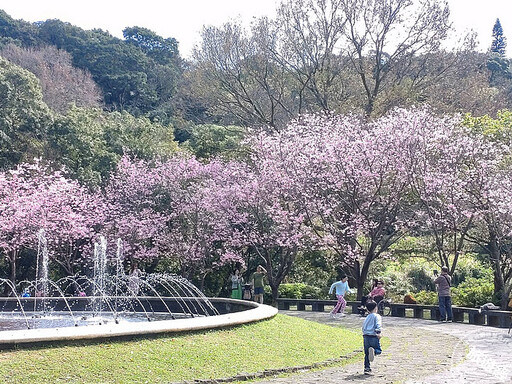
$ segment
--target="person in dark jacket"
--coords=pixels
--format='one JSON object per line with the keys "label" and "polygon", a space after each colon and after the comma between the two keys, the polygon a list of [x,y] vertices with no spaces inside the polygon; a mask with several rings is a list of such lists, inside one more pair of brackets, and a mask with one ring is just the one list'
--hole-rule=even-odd
{"label": "person in dark jacket", "polygon": [[452,313],[451,292],[450,294],[451,282],[451,277],[448,273],[448,267],[442,266],[441,273],[438,277],[434,272],[435,278],[434,282],[437,288],[439,301],[440,321],[445,322],[452,322],[453,315]]}

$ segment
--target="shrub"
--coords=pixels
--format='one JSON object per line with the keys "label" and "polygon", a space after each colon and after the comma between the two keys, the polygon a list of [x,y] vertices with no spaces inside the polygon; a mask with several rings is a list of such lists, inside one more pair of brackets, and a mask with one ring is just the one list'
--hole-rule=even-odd
{"label": "shrub", "polygon": [[492,269],[487,263],[483,263],[477,260],[475,256],[471,257],[467,255],[458,262],[456,270],[452,277],[452,286],[456,287],[463,283],[467,280],[472,278],[480,280],[493,281],[493,274]]}
{"label": "shrub", "polygon": [[467,279],[457,287],[452,289],[452,300],[454,305],[469,307],[478,307],[489,302],[495,302],[493,282],[486,279],[465,278]]}
{"label": "shrub", "polygon": [[[452,298],[452,302],[454,305],[466,307],[478,307],[489,302],[498,302],[494,296],[494,287],[492,281],[485,279],[466,278],[466,280],[457,287],[452,287],[451,292]],[[414,295],[418,303],[419,304],[430,305],[434,305],[438,303],[437,293],[433,291],[425,291],[423,290]]]}
{"label": "shrub", "polygon": [[264,294],[263,299],[264,297],[264,303],[270,304],[272,301],[272,291],[270,286],[269,285],[265,285],[264,290]]}
{"label": "shrub", "polygon": [[279,286],[279,297],[284,298],[302,298],[325,299],[327,296],[327,292],[324,292],[321,288],[315,287],[301,283],[286,283]]}
{"label": "shrub", "polygon": [[278,290],[279,294],[279,297],[288,298],[293,298],[297,299],[302,298],[302,292],[306,285],[302,283],[285,283],[287,284],[282,284],[280,285]]}
{"label": "shrub", "polygon": [[434,305],[438,303],[438,300],[437,293],[433,291],[427,291],[423,290],[413,295],[416,300],[418,304],[429,305]]}
{"label": "shrub", "polygon": [[427,266],[424,265],[420,266],[412,266],[410,270],[407,272],[407,276],[410,280],[411,284],[414,288],[415,291],[431,291],[435,290],[435,285],[432,278],[432,271],[427,270]]}
{"label": "shrub", "polygon": [[328,298],[328,288],[321,289],[321,288],[316,287],[308,285],[305,285],[303,289],[302,290],[302,298],[326,299]]}

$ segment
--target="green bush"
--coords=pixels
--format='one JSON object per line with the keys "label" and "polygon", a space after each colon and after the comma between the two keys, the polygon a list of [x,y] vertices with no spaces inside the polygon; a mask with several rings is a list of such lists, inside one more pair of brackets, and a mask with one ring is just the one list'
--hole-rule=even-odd
{"label": "green bush", "polygon": [[302,298],[325,299],[327,296],[327,292],[324,292],[321,288],[315,287],[301,283],[286,283],[279,286],[279,297],[284,298],[294,298],[298,299]]}
{"label": "green bush", "polygon": [[[457,306],[470,307],[478,307],[489,302],[497,302],[497,301],[493,294],[494,290],[493,283],[487,279],[466,278],[466,280],[457,287],[452,287],[451,291],[452,303]],[[414,296],[418,304],[430,305],[434,305],[438,303],[437,293],[433,291],[424,291],[424,290],[415,294]]]}
{"label": "green bush", "polygon": [[297,299],[302,298],[302,292],[306,285],[302,283],[285,283],[287,284],[282,284],[280,285],[278,290],[279,294],[279,297],[288,298],[293,298]]}
{"label": "green bush", "polygon": [[409,271],[407,272],[407,276],[409,280],[415,291],[431,291],[435,290],[435,285],[433,281],[432,275],[432,271],[428,269],[427,270],[428,266],[424,265],[413,265]]}
{"label": "green bush", "polygon": [[302,290],[302,298],[328,299],[328,288],[321,289],[321,288],[316,287],[308,285],[305,285],[303,289]]}
{"label": "green bush", "polygon": [[436,292],[432,291],[427,291],[423,290],[413,295],[416,300],[418,304],[429,305],[433,305],[438,304],[438,297]]}
{"label": "green bush", "polygon": [[468,307],[478,307],[489,302],[495,302],[493,282],[486,279],[465,278],[467,279],[457,287],[452,288],[452,300],[454,305]]}
{"label": "green bush", "polygon": [[493,281],[493,275],[492,268],[487,264],[480,261],[474,256],[470,257],[469,255],[465,255],[467,256],[458,261],[457,267],[452,277],[452,286],[456,287],[463,283],[467,280],[472,278],[480,280]]}
{"label": "green bush", "polygon": [[264,290],[264,294],[263,299],[264,297],[264,303],[268,304],[272,303],[272,291],[270,286],[269,285],[265,285]]}

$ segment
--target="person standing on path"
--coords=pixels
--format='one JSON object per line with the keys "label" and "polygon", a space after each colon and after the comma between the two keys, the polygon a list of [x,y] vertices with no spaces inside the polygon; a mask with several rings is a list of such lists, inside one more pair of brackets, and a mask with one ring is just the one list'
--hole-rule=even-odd
{"label": "person standing on path", "polygon": [[243,280],[239,269],[235,269],[230,277],[232,293],[231,291],[231,298],[236,299],[241,299],[242,297],[242,288]]}
{"label": "person standing on path", "polygon": [[336,305],[330,313],[330,317],[335,317],[339,311],[341,317],[345,316],[344,312],[346,305],[345,295],[348,291],[350,293],[352,292],[347,282],[348,278],[345,274],[340,275],[340,280],[332,284],[329,291],[329,294],[336,293],[337,300],[338,300]]}
{"label": "person standing on path", "polygon": [[256,272],[254,272],[252,278],[254,290],[254,301],[259,302],[257,303],[263,304],[264,286],[264,279],[265,275],[267,272],[263,266],[259,265],[258,264]]}
{"label": "person standing on path", "polygon": [[451,288],[451,277],[448,273],[448,267],[442,266],[441,273],[438,277],[436,271],[434,271],[434,276],[436,277],[434,281],[437,287],[439,303],[440,321],[445,322],[452,322],[453,317],[452,308],[450,288]]}
{"label": "person standing on path", "polygon": [[362,327],[364,346],[364,351],[365,355],[364,362],[364,374],[369,374],[372,372],[370,363],[373,362],[375,355],[379,355],[382,351],[380,343],[382,323],[381,317],[377,312],[377,304],[374,302],[367,302],[366,308],[369,314],[365,319]]}
{"label": "person standing on path", "polygon": [[136,261],[132,261],[132,262],[128,279],[128,286],[130,294],[137,296],[139,293],[142,273],[138,266],[138,262]]}

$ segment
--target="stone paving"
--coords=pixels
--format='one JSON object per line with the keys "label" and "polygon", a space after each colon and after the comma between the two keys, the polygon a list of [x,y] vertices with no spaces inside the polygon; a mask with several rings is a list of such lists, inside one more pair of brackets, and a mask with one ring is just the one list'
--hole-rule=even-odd
{"label": "stone paving", "polygon": [[[407,318],[383,317],[383,334],[390,338],[391,344],[372,364],[373,375],[363,375],[363,361],[340,367],[336,367],[315,371],[309,371],[279,378],[268,378],[257,383],[262,384],[287,383],[300,384],[329,384],[349,382],[423,384],[445,384],[478,383],[489,384],[512,383],[512,334],[507,334],[507,329],[456,323],[441,323],[429,320]],[[327,313],[306,311],[280,311],[280,313],[336,326],[340,326],[360,331],[363,319],[358,315],[349,315],[340,319],[331,319]]]}

